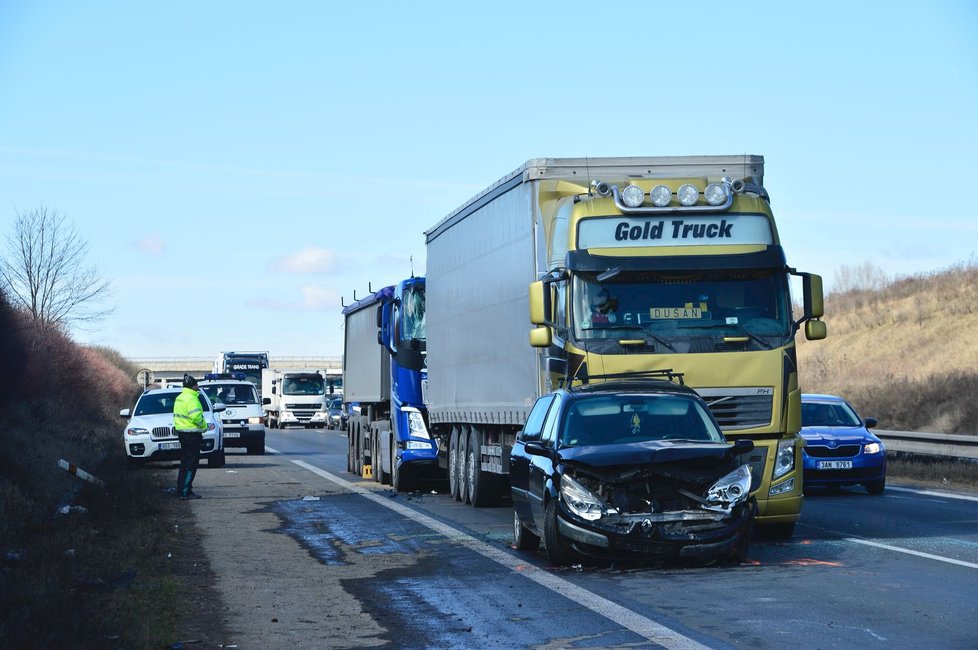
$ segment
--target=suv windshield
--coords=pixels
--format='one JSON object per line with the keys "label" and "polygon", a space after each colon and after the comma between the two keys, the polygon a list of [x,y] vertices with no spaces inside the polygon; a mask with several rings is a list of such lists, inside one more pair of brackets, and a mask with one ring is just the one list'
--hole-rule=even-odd
{"label": "suv windshield", "polygon": [[860,420],[848,405],[844,403],[814,402],[803,402],[801,408],[802,426],[845,427],[856,427],[862,424]]}
{"label": "suv windshield", "polygon": [[696,401],[687,397],[672,395],[623,394],[619,395],[598,395],[574,399],[567,410],[561,430],[560,441],[563,446],[599,445],[660,440],[683,440],[717,442],[725,442],[722,434],[706,410]]}
{"label": "suv windshield", "polygon": [[[135,407],[133,415],[135,416],[165,414],[172,414],[175,401],[180,392],[167,392],[165,393],[150,393],[140,396]],[[205,412],[210,411],[207,400],[198,395],[202,408]]]}
{"label": "suv windshield", "polygon": [[247,384],[208,384],[206,385],[201,385],[201,389],[213,403],[219,402],[228,405],[254,405],[258,404],[258,400],[254,385]]}

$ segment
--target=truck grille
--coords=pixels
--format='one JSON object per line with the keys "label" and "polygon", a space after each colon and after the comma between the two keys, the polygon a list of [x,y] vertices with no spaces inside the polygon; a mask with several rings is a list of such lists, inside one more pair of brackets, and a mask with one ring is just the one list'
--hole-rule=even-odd
{"label": "truck grille", "polygon": [[723,431],[746,429],[769,426],[772,420],[773,398],[773,389],[764,388],[724,389],[697,389],[709,406]]}
{"label": "truck grille", "polygon": [[156,427],[152,429],[151,436],[154,439],[158,439],[174,437],[173,431],[172,427],[166,426],[164,427]]}

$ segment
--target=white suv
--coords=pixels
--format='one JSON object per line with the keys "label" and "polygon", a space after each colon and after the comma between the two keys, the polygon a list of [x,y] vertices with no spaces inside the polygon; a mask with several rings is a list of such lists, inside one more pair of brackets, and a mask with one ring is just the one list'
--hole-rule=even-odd
{"label": "white suv", "polygon": [[205,375],[205,380],[199,382],[199,387],[207,396],[212,403],[218,406],[222,404],[226,407],[219,415],[223,425],[224,447],[244,447],[248,454],[265,454],[265,435],[264,412],[254,384],[243,379],[244,373],[233,373],[236,378],[228,379],[225,375],[209,374]]}
{"label": "white suv", "polygon": [[[148,389],[140,395],[133,409],[120,410],[120,416],[129,420],[123,432],[123,441],[128,460],[135,464],[151,461],[180,459],[180,444],[176,433],[173,429],[173,404],[183,388]],[[225,457],[223,439],[223,425],[215,413],[223,410],[223,404],[213,408],[205,393],[201,392],[199,397],[208,429],[203,435],[201,454],[210,467],[224,467]]]}

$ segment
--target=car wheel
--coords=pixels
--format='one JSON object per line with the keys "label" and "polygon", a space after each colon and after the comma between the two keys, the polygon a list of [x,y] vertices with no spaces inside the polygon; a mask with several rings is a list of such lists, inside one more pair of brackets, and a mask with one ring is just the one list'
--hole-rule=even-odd
{"label": "car wheel", "polygon": [[454,500],[459,501],[460,497],[459,475],[458,468],[458,450],[459,434],[457,429],[453,429],[449,440],[448,461],[447,459],[448,469],[448,477],[450,494]]}
{"label": "car wheel", "polygon": [[212,453],[208,458],[208,467],[220,468],[225,466],[225,453],[224,448],[220,450]]}
{"label": "car wheel", "polygon": [[544,528],[544,541],[548,558],[553,565],[567,565],[577,558],[577,554],[570,545],[559,532],[557,517],[558,503],[556,499],[552,499],[547,506]]}
{"label": "car wheel", "polygon": [[517,550],[526,551],[536,551],[539,547],[540,537],[526,528],[521,519],[518,512],[514,509],[514,545]]}
{"label": "car wheel", "polygon": [[870,495],[882,495],[885,489],[885,479],[882,480],[871,482],[864,484],[865,487]]}

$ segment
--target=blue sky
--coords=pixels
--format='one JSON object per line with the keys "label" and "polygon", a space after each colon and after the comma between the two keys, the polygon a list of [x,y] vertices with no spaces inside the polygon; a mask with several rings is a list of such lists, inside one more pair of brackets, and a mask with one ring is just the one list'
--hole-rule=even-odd
{"label": "blue sky", "polygon": [[978,210],[972,164],[978,141],[978,6],[969,2],[850,2],[658,3],[613,5],[573,2],[414,3],[236,2],[35,2],[8,0],[0,4],[0,239],[7,236],[16,214],[43,205],[66,213],[89,242],[93,262],[112,285],[113,314],[93,330],[74,332],[77,340],[113,346],[129,356],[210,356],[223,349],[264,349],[275,355],[338,355],[342,353],[340,303],[409,275],[424,272],[424,231],[470,197],[532,157],[764,154],[768,188],[790,264],[832,280],[837,268],[870,262],[891,276],[927,272],[972,259],[978,246]]}

